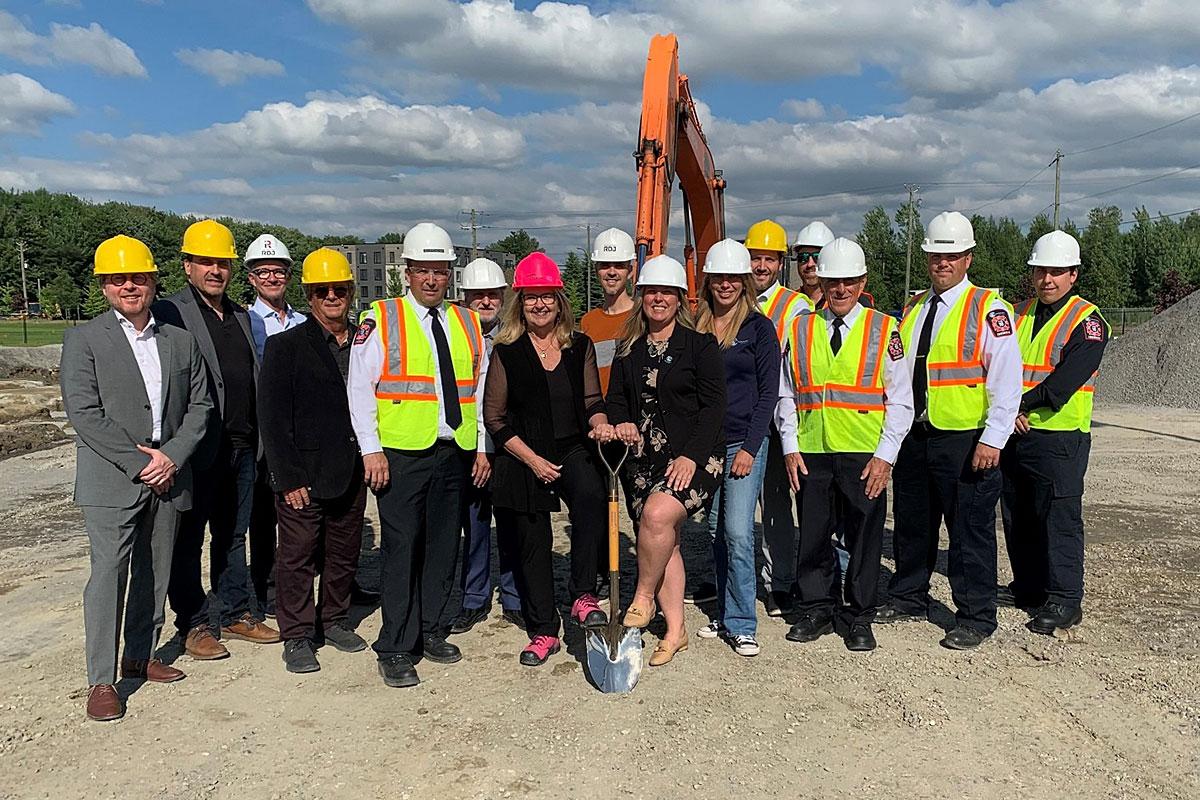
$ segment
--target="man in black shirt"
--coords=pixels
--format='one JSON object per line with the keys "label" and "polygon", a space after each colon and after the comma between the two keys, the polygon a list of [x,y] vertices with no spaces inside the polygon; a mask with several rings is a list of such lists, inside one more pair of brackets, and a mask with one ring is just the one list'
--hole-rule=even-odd
{"label": "man in black shirt", "polygon": [[[255,388],[259,363],[246,310],[229,299],[225,292],[237,254],[231,232],[217,221],[204,220],[191,225],[184,234],[182,253],[189,286],[152,306],[157,320],[188,330],[196,340],[208,372],[209,387],[217,413],[194,459],[193,509],[183,514],[174,552],[168,597],[186,652],[198,661],[224,658],[230,654],[217,637],[263,643],[279,642],[279,633],[251,615],[246,545],[259,444],[255,411]],[[201,582],[201,556],[205,526],[210,530],[210,579],[212,594],[219,602],[219,633],[213,628],[208,599]]]}
{"label": "man in black shirt", "polygon": [[1028,263],[1033,267],[1033,284],[1038,297],[1017,306],[1016,334],[1022,353],[1025,387],[1014,432],[1002,454],[1004,485],[1001,505],[1007,545],[1014,581],[1000,590],[1001,601],[1036,610],[1027,627],[1034,632],[1046,634],[1078,624],[1082,619],[1084,536],[1081,502],[1090,444],[1093,385],[1111,331],[1097,308],[1074,293],[1080,262],[1079,244],[1071,235],[1056,230],[1038,239]]}

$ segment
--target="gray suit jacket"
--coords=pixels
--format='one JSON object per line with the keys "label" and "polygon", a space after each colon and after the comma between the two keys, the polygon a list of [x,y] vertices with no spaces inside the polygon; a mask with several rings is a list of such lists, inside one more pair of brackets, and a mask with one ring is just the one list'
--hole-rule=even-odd
{"label": "gray suit jacket", "polygon": [[[215,347],[191,287],[186,285],[181,291],[155,302],[152,307],[153,316],[159,324],[181,328],[191,333],[199,349],[208,373],[208,386],[215,410],[209,431],[195,457],[194,462],[197,469],[206,469],[212,464],[220,445],[225,397],[225,384]],[[241,306],[234,303],[235,317],[243,331],[254,357],[254,378],[256,385],[259,375],[260,361],[253,337],[248,312]],[[263,454],[260,436],[257,457],[261,458]]]}
{"label": "gray suit jacket", "polygon": [[[82,325],[65,332],[60,370],[60,381],[65,411],[77,434],[76,503],[83,506],[130,507],[137,501],[142,485],[137,476],[151,460],[136,445],[151,443],[153,424],[148,397],[135,357],[115,314],[111,310]],[[193,338],[187,331],[156,325],[155,339],[161,364],[163,401],[161,450],[179,467],[174,485],[165,496],[180,511],[191,508],[191,459],[209,427],[212,408],[203,361]]]}

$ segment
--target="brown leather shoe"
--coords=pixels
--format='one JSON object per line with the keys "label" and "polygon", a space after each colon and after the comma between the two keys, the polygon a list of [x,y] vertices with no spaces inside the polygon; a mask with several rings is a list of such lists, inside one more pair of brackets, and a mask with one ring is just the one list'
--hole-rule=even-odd
{"label": "brown leather shoe", "polygon": [[269,644],[281,642],[281,636],[277,630],[256,619],[247,612],[231,625],[222,626],[221,633],[224,638],[237,639],[248,641],[259,644]]}
{"label": "brown leather shoe", "polygon": [[148,661],[123,659],[121,663],[121,677],[139,679],[159,683],[168,683],[177,681],[187,676],[183,671],[163,663],[157,659],[152,659]]}
{"label": "brown leather shoe", "polygon": [[185,640],[185,652],[195,660],[214,660],[226,658],[230,655],[228,650],[214,635],[211,629],[205,625],[200,625],[190,630]]}
{"label": "brown leather shoe", "polygon": [[90,686],[86,706],[86,711],[88,718],[94,721],[110,721],[122,718],[125,710],[114,686],[110,684],[99,684]]}

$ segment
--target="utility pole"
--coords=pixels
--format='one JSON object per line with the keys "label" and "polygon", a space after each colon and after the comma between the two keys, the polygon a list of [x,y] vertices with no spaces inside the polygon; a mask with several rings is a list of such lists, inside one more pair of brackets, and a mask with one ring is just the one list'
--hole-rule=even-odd
{"label": "utility pole", "polygon": [[590,231],[591,227],[589,222],[586,226],[586,239],[583,254],[586,276],[586,296],[585,307],[587,311],[591,311],[591,303],[592,297],[591,293],[592,267],[590,256],[591,238]]}
{"label": "utility pole", "polygon": [[1055,165],[1055,183],[1053,224],[1055,230],[1059,230],[1060,189],[1061,181],[1061,160],[1064,154],[1058,147],[1054,161]]}
{"label": "utility pole", "polygon": [[23,343],[28,345],[28,336],[27,323],[29,312],[29,303],[26,279],[25,244],[24,240],[18,240],[17,244],[20,264],[22,291],[23,301],[24,305],[22,317],[22,325]]}
{"label": "utility pole", "polygon": [[470,230],[471,234],[471,256],[472,260],[478,257],[477,232],[480,226],[477,223],[478,212],[473,208],[463,211],[463,213],[469,213],[470,221],[468,225],[460,225],[460,230]]}
{"label": "utility pole", "polygon": [[912,256],[912,245],[914,206],[914,198],[920,187],[914,184],[906,184],[905,187],[908,191],[908,212],[906,241],[907,245],[904,293],[902,304],[907,304],[909,299]]}

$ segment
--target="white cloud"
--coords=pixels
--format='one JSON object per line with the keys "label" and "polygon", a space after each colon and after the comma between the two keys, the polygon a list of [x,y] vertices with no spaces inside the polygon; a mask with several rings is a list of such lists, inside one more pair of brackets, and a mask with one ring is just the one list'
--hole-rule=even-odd
{"label": "white cloud", "polygon": [[126,43],[110,34],[95,22],[86,27],[51,23],[49,35],[41,35],[29,30],[16,16],[0,10],[0,54],[13,58],[27,64],[82,64],[108,75],[130,77],[147,77],[147,71],[134,52]]}
{"label": "white cloud", "polygon": [[254,189],[247,181],[241,178],[219,178],[215,179],[205,179],[192,181],[188,187],[191,191],[204,194],[234,197],[245,196],[253,193]]}
{"label": "white cloud", "polygon": [[799,120],[814,120],[823,118],[827,113],[822,103],[814,98],[808,98],[803,100],[791,99],[784,101],[781,106],[781,110],[790,117]]}
{"label": "white cloud", "polygon": [[155,183],[124,171],[122,167],[110,162],[88,163],[37,158],[21,157],[0,162],[0,185],[12,189],[27,190],[46,188],[52,191],[68,192],[98,199],[105,199],[113,196],[158,197],[166,195],[169,187],[165,184]]}
{"label": "white cloud", "polygon": [[219,85],[224,86],[240,83],[250,77],[267,76],[281,76],[285,74],[284,65],[278,61],[243,52],[218,49],[193,48],[177,50],[174,55],[180,62],[193,69],[214,79]]}
{"label": "white cloud", "polygon": [[37,133],[43,124],[57,116],[73,115],[76,110],[74,105],[68,98],[47,89],[37,81],[19,73],[0,74],[0,133]]}

